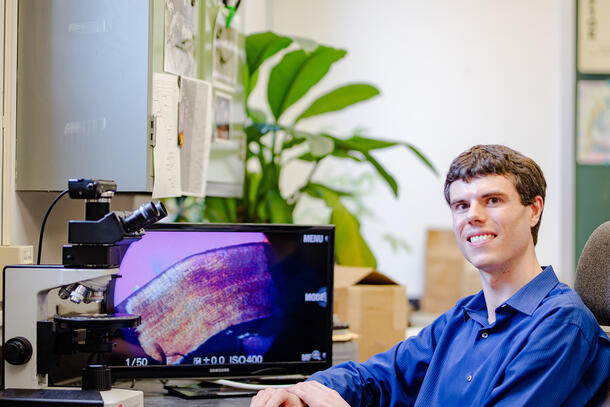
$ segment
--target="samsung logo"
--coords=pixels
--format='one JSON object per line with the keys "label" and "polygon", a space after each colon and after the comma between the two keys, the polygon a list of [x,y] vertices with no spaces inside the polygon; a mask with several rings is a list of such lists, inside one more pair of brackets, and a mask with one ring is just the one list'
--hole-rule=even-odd
{"label": "samsung logo", "polygon": [[228,368],[210,368],[210,373],[227,373],[231,370]]}
{"label": "samsung logo", "polygon": [[303,237],[303,242],[306,243],[323,243],[324,241],[324,235],[320,234],[304,234]]}

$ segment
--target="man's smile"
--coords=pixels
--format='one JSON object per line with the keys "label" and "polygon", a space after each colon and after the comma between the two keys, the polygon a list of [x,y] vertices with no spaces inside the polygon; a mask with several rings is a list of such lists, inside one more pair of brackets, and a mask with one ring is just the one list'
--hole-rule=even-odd
{"label": "man's smile", "polygon": [[471,235],[467,237],[467,241],[473,244],[482,243],[486,241],[488,241],[496,237],[496,235],[491,233],[481,233],[477,234]]}

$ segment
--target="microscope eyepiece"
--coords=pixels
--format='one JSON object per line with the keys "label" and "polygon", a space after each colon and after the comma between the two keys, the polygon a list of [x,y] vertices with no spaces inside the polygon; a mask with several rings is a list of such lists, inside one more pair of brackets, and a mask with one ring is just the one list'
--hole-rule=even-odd
{"label": "microscope eyepiece", "polygon": [[157,201],[155,204],[156,207],[159,213],[159,219],[161,219],[167,216],[167,210],[162,201]]}
{"label": "microscope eyepiece", "polygon": [[162,202],[158,201],[157,203],[149,202],[142,205],[123,219],[124,227],[127,232],[133,232],[139,230],[156,222],[167,215],[167,211]]}

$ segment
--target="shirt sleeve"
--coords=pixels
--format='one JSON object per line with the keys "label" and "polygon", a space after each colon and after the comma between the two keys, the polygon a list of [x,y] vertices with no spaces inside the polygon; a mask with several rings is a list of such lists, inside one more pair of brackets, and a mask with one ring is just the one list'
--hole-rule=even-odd
{"label": "shirt sleeve", "polygon": [[[526,406],[545,407],[590,405],[586,402],[600,395],[600,390],[606,390],[608,363],[610,356],[610,349],[607,338],[599,336],[599,327],[582,325],[573,321],[566,322],[573,315],[568,315],[566,310],[560,311],[544,319],[531,333],[526,344],[513,359],[509,361],[505,370],[503,380],[491,390],[489,396],[482,405],[487,406]],[[582,394],[575,394],[575,388],[579,389]]]}
{"label": "shirt sleeve", "polygon": [[413,406],[436,346],[446,324],[447,314],[444,314],[424,329],[416,336],[400,342],[388,351],[376,355],[363,363],[348,362],[340,364],[324,371],[315,373],[308,379],[317,381],[337,391],[350,406],[389,405],[391,401],[400,405]]}

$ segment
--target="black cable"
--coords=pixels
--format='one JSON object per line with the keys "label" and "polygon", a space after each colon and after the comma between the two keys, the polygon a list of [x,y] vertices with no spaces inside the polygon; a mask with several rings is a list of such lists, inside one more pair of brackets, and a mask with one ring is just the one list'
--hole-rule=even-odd
{"label": "black cable", "polygon": [[63,191],[54,199],[54,200],[49,207],[44,217],[41,227],[38,246],[37,264],[39,265],[41,260],[42,245],[43,239],[43,235],[46,222],[51,210],[53,207],[61,197],[68,193],[70,191],[67,189]]}

